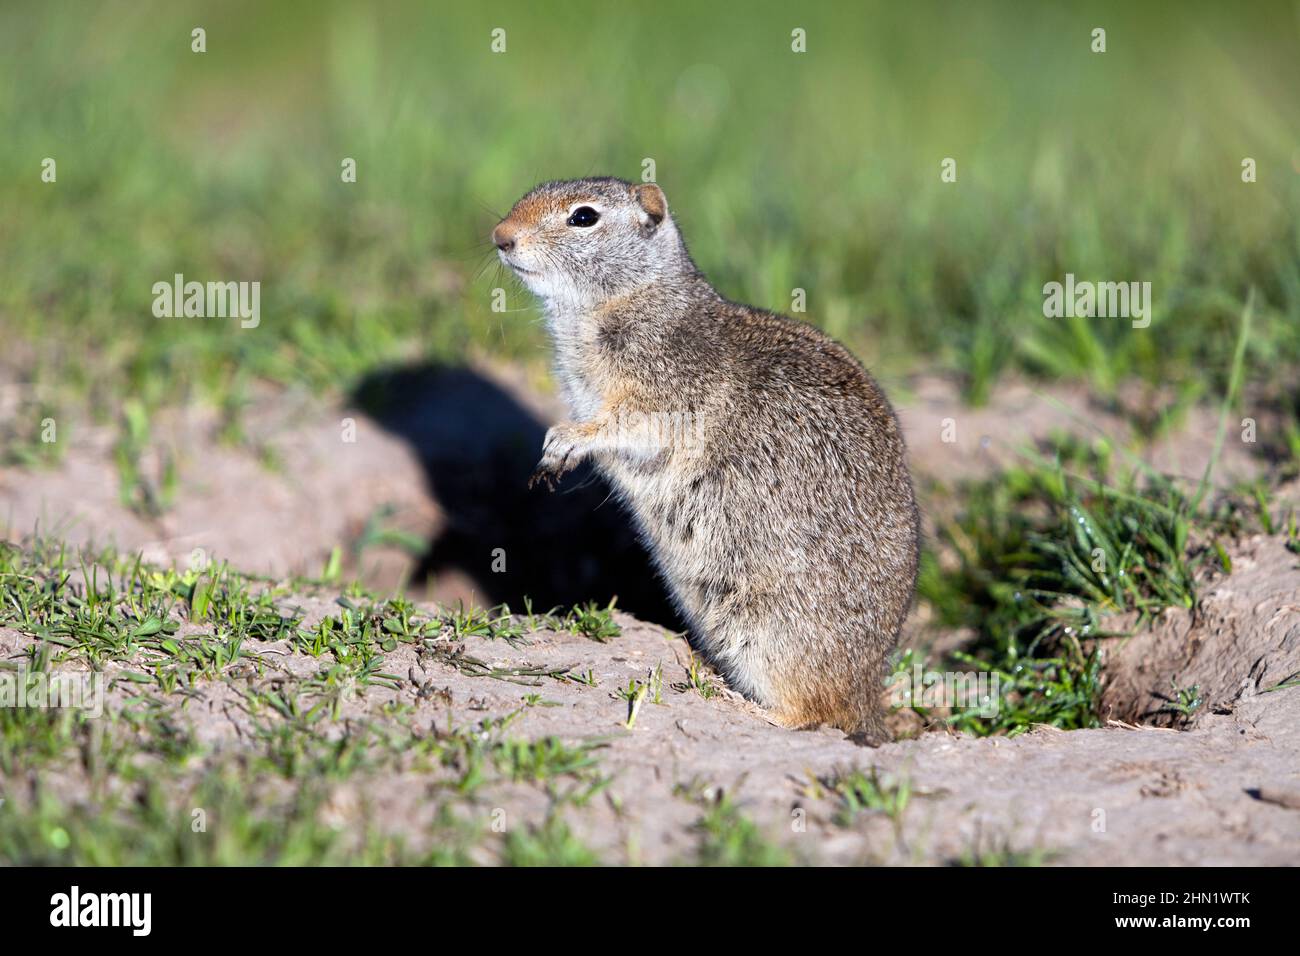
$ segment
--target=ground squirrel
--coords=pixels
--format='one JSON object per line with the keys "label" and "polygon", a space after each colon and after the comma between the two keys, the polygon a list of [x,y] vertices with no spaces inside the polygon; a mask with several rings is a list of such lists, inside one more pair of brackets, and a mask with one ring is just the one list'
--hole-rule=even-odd
{"label": "ground squirrel", "polygon": [[542,184],[520,199],[492,233],[500,258],[542,302],[554,345],[557,376],[574,420],[549,429],[537,475],[549,483],[590,456],[631,512],[691,631],[691,639],[737,690],[769,708],[775,721],[794,728],[827,723],[869,743],[884,738],[882,697],[886,663],[913,597],[918,559],[918,515],[898,421],[881,390],[849,351],[809,324],[723,299],[694,265],[658,186],[604,177]]}

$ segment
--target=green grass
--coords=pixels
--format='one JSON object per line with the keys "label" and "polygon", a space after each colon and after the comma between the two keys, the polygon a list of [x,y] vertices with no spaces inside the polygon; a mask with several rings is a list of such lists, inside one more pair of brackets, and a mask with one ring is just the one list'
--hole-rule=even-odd
{"label": "green grass", "polygon": [[[492,782],[509,781],[542,787],[557,807],[581,807],[608,785],[593,756],[594,745],[571,746],[549,737],[528,741],[506,735],[510,720],[490,721],[435,736],[416,733],[402,722],[367,725],[348,724],[340,736],[328,736],[322,721],[265,715],[248,747],[237,754],[212,750],[187,739],[169,743],[176,732],[165,716],[134,722],[122,713],[91,722],[74,713],[0,708],[0,766],[12,782],[31,772],[32,789],[11,787],[0,810],[0,859],[6,863],[96,865],[422,864],[469,862],[468,849],[475,847],[497,862],[514,862],[525,851],[534,859],[573,862],[576,843],[559,839],[550,822],[538,826],[522,821],[503,840],[489,835],[489,815],[475,795]],[[362,794],[397,770],[421,772],[420,816],[403,828],[409,839],[356,820],[331,822],[329,807],[340,786]],[[68,789],[40,785],[50,772],[85,780],[90,799],[76,799]],[[195,829],[196,811],[201,811],[205,829]]]}
{"label": "green grass", "polygon": [[1171,680],[1171,685],[1168,703],[1165,710],[1186,719],[1195,714],[1204,703],[1201,693],[1200,685],[1192,685],[1188,687],[1181,687]]}
{"label": "green grass", "polygon": [[[308,627],[302,612],[286,600],[305,580],[268,584],[216,562],[198,569],[154,568],[108,549],[94,553],[72,550],[53,540],[35,539],[26,547],[0,541],[0,623],[40,638],[60,649],[56,661],[78,656],[98,667],[107,661],[132,661],[145,669],[134,675],[168,693],[197,679],[214,679],[240,663],[256,670],[260,664],[257,645],[286,639],[296,651],[323,662],[308,691],[336,702],[341,686],[390,685],[400,677],[382,671],[383,655],[401,644],[417,645],[418,654],[450,664],[463,673],[533,686],[547,681],[590,680],[569,675],[567,668],[492,664],[466,650],[466,640],[502,640],[519,647],[525,644],[525,622],[507,609],[455,608],[430,616],[402,598],[357,600],[342,593],[334,600],[340,611]],[[564,630],[607,641],[620,633],[611,606],[601,609],[593,605],[527,617],[532,629]],[[203,626],[205,632],[180,634],[182,624]]]}
{"label": "green grass", "polygon": [[[156,568],[112,551],[82,552],[38,538],[23,546],[0,542],[0,624],[39,639],[26,653],[25,678],[72,665],[104,670],[110,698],[103,718],[75,709],[0,706],[0,772],[8,783],[0,815],[0,861],[25,863],[144,864],[451,863],[473,861],[573,862],[587,859],[578,842],[551,822],[527,823],[505,837],[489,832],[479,796],[485,787],[506,784],[539,788],[555,810],[585,806],[612,783],[599,764],[600,741],[570,742],[553,737],[521,738],[510,729],[523,710],[540,702],[529,697],[509,713],[468,724],[428,727],[401,698],[382,705],[382,719],[345,718],[341,704],[351,696],[410,682],[419,697],[438,699],[432,681],[386,671],[384,658],[402,643],[475,676],[535,686],[547,680],[568,681],[567,668],[491,665],[464,651],[469,642],[528,644],[523,623],[504,610],[457,609],[431,613],[399,598],[379,602],[353,589],[335,599],[338,611],[309,626],[290,587],[312,589],[306,582],[270,583],[242,575],[220,562],[192,569]],[[406,842],[376,827],[336,826],[324,819],[337,786],[367,790],[367,782],[410,772],[420,773],[431,809]],[[197,741],[185,716],[186,703],[200,686],[225,683],[250,721],[238,750]],[[275,642],[317,665],[303,677],[269,670],[265,647]],[[535,616],[534,624],[566,630],[593,610]],[[215,823],[210,834],[191,830],[190,811],[201,806]],[[78,784],[45,788],[44,778]]]}
{"label": "green grass", "polygon": [[594,600],[572,608],[563,620],[563,626],[573,633],[578,634],[598,643],[604,643],[618,636],[621,632],[621,626],[614,620],[613,616],[616,599],[612,599],[605,607],[600,607]]}
{"label": "green grass", "polygon": [[718,694],[720,686],[718,678],[692,650],[689,654],[685,680],[671,684],[672,689],[680,693],[695,692],[706,700],[712,698]]}
{"label": "green grass", "polygon": [[[528,708],[548,705],[540,695],[528,692],[510,712],[461,723],[434,719],[400,696],[366,717],[348,716],[341,708],[350,695],[408,684],[419,700],[443,701],[435,673],[398,675],[385,669],[385,657],[403,644],[474,676],[537,687],[552,679],[595,686],[594,679],[559,669],[489,664],[464,649],[504,641],[525,649],[538,628],[615,638],[612,604],[515,616],[506,609],[453,608],[432,613],[398,597],[378,602],[355,587],[336,597],[337,612],[310,624],[297,605],[305,593],[319,596],[337,585],[266,581],[241,574],[220,561],[189,569],[154,567],[107,549],[79,552],[48,539],[32,539],[22,546],[0,542],[0,625],[42,640],[29,645],[24,664],[27,675],[86,665],[105,672],[109,698],[102,718],[74,709],[0,706],[0,775],[6,784],[0,809],[0,862],[28,865],[444,865],[452,864],[587,865],[608,861],[571,828],[572,816],[606,797],[619,804],[600,759],[606,740],[520,736],[515,724]],[[774,865],[792,860],[727,798],[697,799],[702,813],[690,833],[690,861],[713,865]],[[238,743],[200,739],[185,712],[195,692],[224,683],[247,719]],[[415,783],[419,808],[391,827],[371,809],[371,794],[402,779]],[[536,789],[544,796],[548,811],[495,826],[503,787]],[[625,692],[638,703],[662,703],[663,669],[655,667]],[[274,644],[315,665],[297,677],[269,667],[267,647]]]}
{"label": "green grass", "polygon": [[950,861],[950,866],[961,867],[1036,867],[1046,865],[1060,854],[1056,851],[1038,846],[1019,847],[1005,836],[989,837],[981,834],[976,837],[971,846],[958,857]]}
{"label": "green grass", "polygon": [[[71,437],[80,414],[119,423],[123,495],[148,514],[167,504],[168,474],[142,471],[137,456],[153,408],[204,400],[222,412],[216,440],[239,442],[257,380],[338,391],[385,363],[421,357],[460,361],[477,352],[541,363],[545,344],[530,301],[497,271],[485,239],[496,215],[539,179],[607,172],[636,178],[649,156],[702,266],[729,296],[788,310],[793,288],[808,290],[808,315],[892,379],[916,367],[950,369],[980,401],[1005,373],[1085,379],[1103,392],[1134,376],[1196,394],[1229,367],[1236,307],[1248,287],[1259,289],[1250,367],[1285,384],[1300,354],[1300,193],[1290,133],[1300,122],[1300,47],[1289,5],[1264,2],[1241,12],[1199,2],[1178,12],[1114,3],[1078,10],[1007,3],[919,11],[890,4],[749,5],[746,15],[677,0],[613,14],[591,1],[554,8],[520,1],[481,8],[407,0],[373,11],[344,3],[305,3],[9,4],[0,16],[0,202],[8,226],[0,238],[0,329],[9,369],[26,387],[6,432],[6,459],[38,463],[39,422],[53,416]],[[1041,287],[1070,271],[1084,279],[1150,280],[1157,303],[1150,329],[1133,330],[1126,321],[1044,319]],[[254,330],[220,319],[155,319],[151,286],[180,272],[190,278],[262,281],[262,323]],[[1088,33],[1099,22],[1109,29],[1109,52],[1090,53]],[[939,161],[957,158],[958,183],[940,183]],[[491,289],[506,286],[510,312],[491,312]],[[794,25],[808,30],[808,53],[789,51]],[[489,30],[507,29],[507,53],[490,53]],[[189,51],[194,25],[208,29],[208,52]],[[340,182],[342,157],[358,160],[358,182]],[[1258,161],[1259,182],[1240,182],[1244,155]],[[57,160],[57,183],[40,181],[43,158]]]}
{"label": "green grass", "polygon": [[[1100,725],[1101,645],[1116,634],[1111,628],[1118,615],[1132,615],[1127,627],[1137,629],[1168,608],[1194,609],[1199,576],[1211,572],[1231,573],[1231,560],[1222,541],[1252,529],[1277,534],[1265,485],[1210,494],[1230,412],[1240,396],[1256,298],[1252,289],[1242,313],[1213,450],[1194,491],[1134,458],[1126,471],[1114,459],[1113,445],[1102,437],[1089,444],[1067,436],[1050,457],[1026,451],[1024,464],[958,488],[959,512],[940,522],[940,551],[924,554],[917,593],[933,607],[939,627],[967,629],[975,638],[949,658],[947,669],[978,673],[998,684],[979,701],[943,701],[945,722],[974,733],[1018,733],[1043,723],[1069,730]],[[1198,688],[1174,689],[1172,711],[1187,719],[1200,704]],[[897,660],[896,676],[931,670],[930,664],[909,650]],[[903,703],[927,718],[936,715],[916,687]],[[949,567],[940,566],[940,555],[947,553]]]}
{"label": "green grass", "polygon": [[694,799],[704,810],[695,825],[697,841],[691,865],[717,867],[758,866],[766,867],[791,865],[797,861],[789,850],[771,841],[743,811],[728,793],[720,789],[710,795],[696,794]]}
{"label": "green grass", "polygon": [[[935,611],[937,627],[969,629],[974,639],[944,665],[947,669],[986,671],[1000,680],[999,713],[993,718],[978,715],[976,707],[961,707],[944,718],[960,728],[975,733],[1018,733],[1040,722],[1067,729],[1097,726],[1100,685],[1098,643],[1113,635],[1111,619],[1129,613],[1136,628],[1168,607],[1192,608],[1196,603],[1198,573],[1223,552],[1210,545],[1224,518],[1194,511],[1190,495],[1161,477],[1135,474],[1114,485],[1104,478],[1113,470],[1106,453],[1091,462],[1094,475],[1080,474],[1062,460],[1032,463],[960,489],[961,511],[940,526],[939,545],[949,566],[941,567],[935,551],[925,555],[918,591]],[[897,670],[910,673],[915,661],[904,655]]]}
{"label": "green grass", "polygon": [[911,781],[905,776],[883,777],[873,766],[869,771],[854,769],[836,772],[817,781],[820,786],[837,797],[839,802],[834,821],[841,826],[850,826],[862,813],[875,812],[882,813],[892,821],[897,830],[901,830],[903,818],[912,797]]}
{"label": "green grass", "polygon": [[[1227,543],[1257,532],[1295,541],[1295,513],[1275,516],[1268,489],[1259,484],[1210,493],[1205,482],[1191,489],[1140,466],[1127,472],[1115,462],[1111,446],[1101,439],[1090,446],[1068,441],[1049,458],[1034,455],[995,476],[942,491],[961,504],[953,513],[939,517],[937,538],[923,555],[917,594],[932,610],[931,626],[940,631],[963,630],[971,639],[939,661],[911,650],[897,657],[894,672],[902,678],[933,671],[987,675],[998,680],[997,714],[984,713],[986,702],[966,701],[957,706],[931,707],[915,696],[904,704],[921,714],[974,734],[1018,734],[1040,723],[1072,730],[1100,725],[1100,648],[1110,639],[1139,630],[1169,608],[1195,610],[1201,580],[1233,572]],[[1189,718],[1200,705],[1198,689],[1173,687],[1169,711]]]}
{"label": "green grass", "polygon": [[502,861],[506,866],[594,866],[600,862],[596,854],[576,837],[562,818],[552,814],[547,816],[541,824],[531,825],[507,833]]}

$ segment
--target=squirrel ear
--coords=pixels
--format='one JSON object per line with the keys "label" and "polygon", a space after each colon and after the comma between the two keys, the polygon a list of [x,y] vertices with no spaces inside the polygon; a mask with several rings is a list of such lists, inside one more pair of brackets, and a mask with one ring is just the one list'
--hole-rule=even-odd
{"label": "squirrel ear", "polygon": [[665,195],[657,184],[650,182],[635,185],[632,190],[642,213],[641,217],[643,225],[652,230],[658,226],[667,215],[667,203]]}

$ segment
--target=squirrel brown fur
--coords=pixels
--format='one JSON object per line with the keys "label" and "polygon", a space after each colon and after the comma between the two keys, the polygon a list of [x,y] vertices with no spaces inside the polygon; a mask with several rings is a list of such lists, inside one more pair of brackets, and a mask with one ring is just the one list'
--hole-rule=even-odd
{"label": "squirrel brown fur", "polygon": [[541,300],[555,347],[555,371],[573,419],[548,430],[536,478],[552,482],[587,457],[593,460],[632,515],[699,648],[735,689],[769,708],[775,721],[790,728],[831,724],[868,743],[885,739],[883,693],[886,664],[913,598],[918,563],[918,515],[899,422],[880,388],[848,350],[809,324],[727,300],[716,292],[691,259],[658,185],[603,177],[541,184],[519,200],[492,233],[500,257]]}

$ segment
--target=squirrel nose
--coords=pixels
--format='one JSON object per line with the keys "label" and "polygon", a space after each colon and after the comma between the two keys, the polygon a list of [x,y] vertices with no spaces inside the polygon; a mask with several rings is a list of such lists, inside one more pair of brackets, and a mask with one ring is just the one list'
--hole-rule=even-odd
{"label": "squirrel nose", "polygon": [[494,229],[492,235],[492,239],[497,248],[503,252],[509,252],[515,247],[515,235],[514,230],[509,227],[504,223],[500,223]]}

